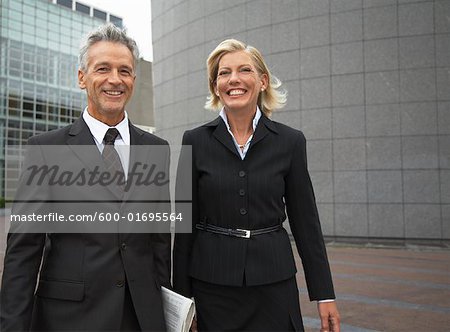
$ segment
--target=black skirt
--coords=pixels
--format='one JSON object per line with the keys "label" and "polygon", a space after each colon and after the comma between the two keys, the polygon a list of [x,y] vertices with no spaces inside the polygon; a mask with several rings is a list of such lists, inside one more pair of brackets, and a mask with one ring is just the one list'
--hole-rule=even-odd
{"label": "black skirt", "polygon": [[257,286],[245,286],[239,287],[218,285],[194,279],[192,283],[197,313],[198,331],[300,331],[304,330],[300,309],[298,288],[295,277],[290,279],[275,283]]}

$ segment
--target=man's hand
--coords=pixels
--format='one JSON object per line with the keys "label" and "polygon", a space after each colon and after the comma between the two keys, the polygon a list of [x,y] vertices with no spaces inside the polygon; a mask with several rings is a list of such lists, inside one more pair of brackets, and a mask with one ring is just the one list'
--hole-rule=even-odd
{"label": "man's hand", "polygon": [[336,301],[331,302],[322,302],[317,304],[318,308],[319,315],[321,320],[321,327],[320,332],[340,332],[340,316],[337,308]]}

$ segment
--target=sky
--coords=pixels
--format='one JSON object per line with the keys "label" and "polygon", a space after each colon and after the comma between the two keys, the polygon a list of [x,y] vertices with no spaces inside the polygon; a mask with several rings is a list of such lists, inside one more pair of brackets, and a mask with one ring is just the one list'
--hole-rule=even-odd
{"label": "sky", "polygon": [[127,29],[129,35],[136,40],[142,57],[146,60],[151,61],[153,60],[153,55],[151,33],[151,0],[79,0],[78,2],[86,4],[108,12],[116,16],[122,17],[124,25]]}

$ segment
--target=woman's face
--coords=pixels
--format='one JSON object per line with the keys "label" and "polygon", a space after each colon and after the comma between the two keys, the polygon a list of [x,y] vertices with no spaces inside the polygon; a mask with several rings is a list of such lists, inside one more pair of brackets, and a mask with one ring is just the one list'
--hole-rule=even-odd
{"label": "woman's face", "polygon": [[216,83],[216,93],[224,107],[228,110],[232,111],[247,110],[251,112],[255,110],[259,94],[262,90],[266,89],[268,80],[266,74],[259,75],[250,55],[244,51],[238,51],[223,55],[219,62],[219,66]]}

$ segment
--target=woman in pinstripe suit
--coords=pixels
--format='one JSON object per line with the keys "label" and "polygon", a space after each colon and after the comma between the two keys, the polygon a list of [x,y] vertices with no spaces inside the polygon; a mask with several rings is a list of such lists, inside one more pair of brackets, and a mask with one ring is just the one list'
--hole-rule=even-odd
{"label": "woman in pinstripe suit", "polygon": [[[340,323],[327,256],[319,221],[314,195],[306,163],[306,142],[302,132],[268,119],[272,111],[283,106],[287,95],[278,89],[281,83],[271,74],[259,51],[236,40],[230,39],[222,42],[211,53],[207,61],[210,93],[207,108],[221,109],[219,116],[211,122],[185,133],[183,137],[183,145],[192,145],[192,162],[184,148],[181,154],[179,168],[185,161],[192,163],[192,234],[176,234],[174,250],[174,287],[178,292],[195,298],[197,309],[197,322],[199,331],[235,330],[269,330],[274,331],[303,330],[296,279],[296,269],[289,237],[282,225],[287,216],[303,264],[310,300],[317,300],[323,331],[339,331]],[[181,174],[177,179],[177,197],[191,183]]]}

